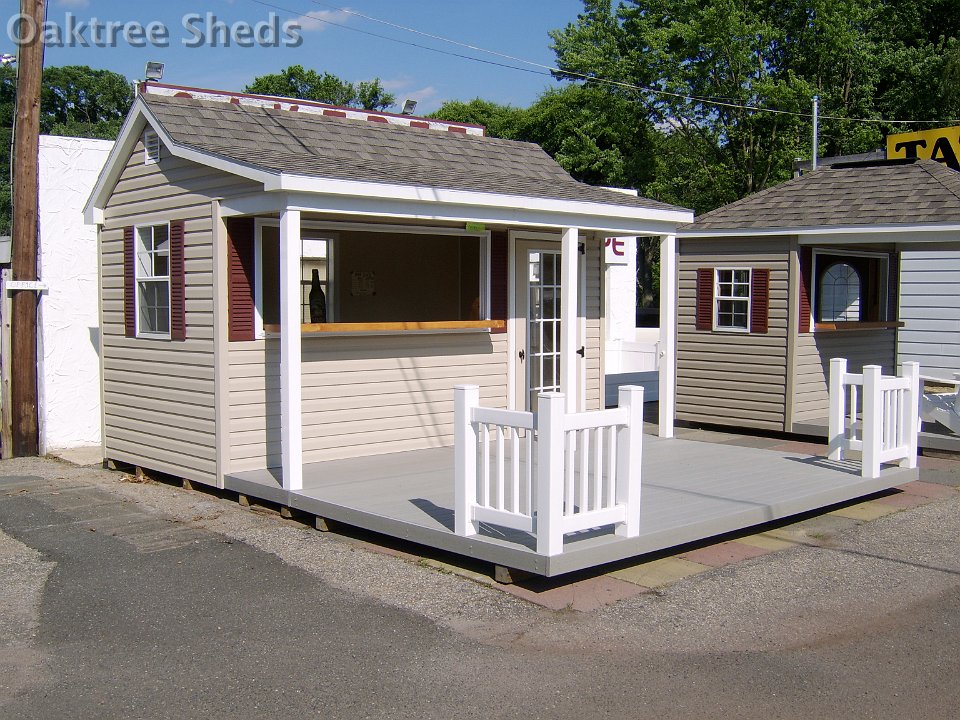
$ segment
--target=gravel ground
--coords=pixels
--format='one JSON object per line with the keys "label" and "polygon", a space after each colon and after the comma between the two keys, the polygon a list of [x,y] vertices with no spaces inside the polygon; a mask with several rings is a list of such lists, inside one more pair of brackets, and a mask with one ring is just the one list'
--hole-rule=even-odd
{"label": "gravel ground", "polygon": [[[801,717],[827,706],[860,717],[951,716],[960,696],[954,679],[960,668],[960,495],[841,530],[817,545],[802,545],[707,572],[590,613],[550,612],[487,585],[332,533],[322,533],[261,508],[243,509],[234,501],[155,482],[137,483],[124,474],[44,459],[19,459],[0,463],[0,504],[22,493],[54,507],[72,490],[97,496],[99,505],[114,504],[113,515],[176,530],[171,547],[206,542],[235,543],[267,553],[326,587],[345,593],[360,607],[396,609],[417,631],[439,632],[458,646],[456,678],[490,676],[515,691],[549,677],[554,692],[541,688],[524,698],[556,712],[526,714],[530,717],[574,717],[588,706],[596,717],[623,712],[641,701],[663,717],[711,716],[735,712],[742,717]],[[9,535],[0,528],[0,703],[42,685],[49,670],[35,644],[37,628],[54,619],[43,617],[42,591],[56,563]],[[127,537],[131,544],[157,541],[155,533]],[[455,703],[422,716],[448,716]],[[451,668],[417,669],[444,678]],[[937,473],[954,473],[950,463],[940,463]],[[516,716],[502,707],[491,716]],[[70,510],[83,522],[83,508]]]}

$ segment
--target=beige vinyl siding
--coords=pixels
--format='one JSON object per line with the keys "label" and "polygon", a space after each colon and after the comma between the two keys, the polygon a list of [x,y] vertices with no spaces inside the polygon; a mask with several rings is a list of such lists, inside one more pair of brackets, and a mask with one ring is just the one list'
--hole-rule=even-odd
{"label": "beige vinyl siding", "polygon": [[[453,445],[453,387],[461,383],[479,384],[482,404],[493,407],[507,407],[507,348],[506,335],[480,332],[339,337],[304,336],[303,340],[302,409],[304,463]],[[280,465],[279,343],[274,339],[229,344],[229,455],[232,472]]]}
{"label": "beige vinyl siding", "polygon": [[[165,154],[158,164],[143,165],[143,147],[138,142],[104,211],[105,220],[101,230],[101,273],[104,446],[106,457],[209,484],[217,484],[215,441],[213,310],[213,272],[211,198],[256,190],[253,183]],[[184,220],[185,287],[187,340],[181,341],[127,338],[124,331],[123,230],[124,226]]]}
{"label": "beige vinyl siding", "polygon": [[[692,422],[776,430],[784,430],[787,365],[789,240],[785,238],[737,239],[682,239],[680,243],[677,355],[677,419]],[[695,328],[697,269],[717,267],[766,268],[770,270],[769,330],[767,334],[703,331]]]}
{"label": "beige vinyl siding", "polygon": [[882,366],[884,374],[892,374],[894,370],[896,346],[896,329],[884,330],[826,331],[799,334],[796,341],[794,394],[792,423],[799,423],[826,420],[828,413],[828,380],[830,359],[840,357],[848,359],[848,372],[860,373],[864,365],[877,364]]}
{"label": "beige vinyl siding", "polygon": [[585,315],[586,319],[585,358],[582,362],[586,362],[586,410],[598,410],[604,407],[603,389],[602,354],[602,305],[603,301],[601,257],[603,240],[595,237],[586,241],[585,269],[586,275],[586,300]]}

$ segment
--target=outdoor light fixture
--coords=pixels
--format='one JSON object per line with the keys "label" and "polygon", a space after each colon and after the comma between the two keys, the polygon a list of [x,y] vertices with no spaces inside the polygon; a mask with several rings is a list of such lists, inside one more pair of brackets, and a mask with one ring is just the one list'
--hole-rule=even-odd
{"label": "outdoor light fixture", "polygon": [[145,69],[145,79],[148,81],[157,81],[161,80],[163,76],[164,64],[156,61],[147,61]]}
{"label": "outdoor light fixture", "polygon": [[17,62],[17,57],[14,55],[5,53],[0,56],[0,66],[7,66],[13,64]]}
{"label": "outdoor light fixture", "polygon": [[417,100],[407,99],[404,102],[401,112],[402,115],[412,115],[415,111],[417,104]]}

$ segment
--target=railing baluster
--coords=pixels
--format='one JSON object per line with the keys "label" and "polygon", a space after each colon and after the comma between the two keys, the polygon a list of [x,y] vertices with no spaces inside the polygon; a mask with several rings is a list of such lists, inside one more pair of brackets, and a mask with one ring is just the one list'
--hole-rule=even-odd
{"label": "railing baluster", "polygon": [[617,479],[616,463],[617,451],[617,439],[620,426],[612,426],[608,434],[607,443],[607,480],[605,490],[605,496],[604,507],[611,508],[615,506],[615,491]]}
{"label": "railing baluster", "polygon": [[519,431],[517,428],[511,428],[511,450],[512,454],[511,463],[511,476],[512,482],[511,505],[511,510],[517,513],[521,513],[520,490],[520,471],[521,455]]}
{"label": "railing baluster", "polygon": [[504,427],[500,425],[496,425],[496,457],[497,479],[497,508],[502,510],[505,509],[505,455],[504,450],[505,446],[504,439]]}
{"label": "railing baluster", "polygon": [[566,456],[563,463],[563,515],[573,515],[574,490],[576,489],[576,465],[573,464],[573,460],[576,453],[577,433],[573,432],[566,432],[563,434],[564,452]]}
{"label": "railing baluster", "polygon": [[590,474],[590,433],[586,430],[581,430],[576,433],[580,436],[580,494],[579,498],[580,502],[580,506],[577,511],[580,512],[586,512],[589,499],[587,492],[589,488]]}
{"label": "railing baluster", "polygon": [[535,486],[533,479],[534,453],[533,436],[534,434],[532,430],[527,430],[525,438],[526,444],[525,475],[525,489],[526,513],[532,515],[534,506]]}
{"label": "railing baluster", "polygon": [[593,477],[591,482],[592,486],[593,495],[592,510],[599,510],[601,507],[603,476],[603,446],[605,433],[603,425],[595,428],[594,457],[594,470]]}
{"label": "railing baluster", "polygon": [[481,506],[490,507],[490,461],[489,454],[490,450],[489,435],[489,425],[482,423],[480,435],[481,439],[480,443],[481,449]]}

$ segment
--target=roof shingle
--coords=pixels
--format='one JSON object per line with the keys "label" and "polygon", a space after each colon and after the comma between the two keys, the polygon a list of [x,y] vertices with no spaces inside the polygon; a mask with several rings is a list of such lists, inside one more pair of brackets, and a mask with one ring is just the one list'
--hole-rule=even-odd
{"label": "roof shingle", "polygon": [[333,179],[374,182],[596,203],[652,209],[683,210],[671,205],[577,182],[536,144],[455,133],[307,114],[268,108],[158,95],[146,95],[142,97],[153,115],[176,143],[266,171]]}
{"label": "roof shingle", "polygon": [[941,163],[930,160],[884,162],[866,165],[838,165],[817,170],[771,188],[759,192],[700,216],[694,223],[682,226],[680,230],[687,233],[703,230],[790,229],[826,226],[912,225],[960,223],[960,174]]}

